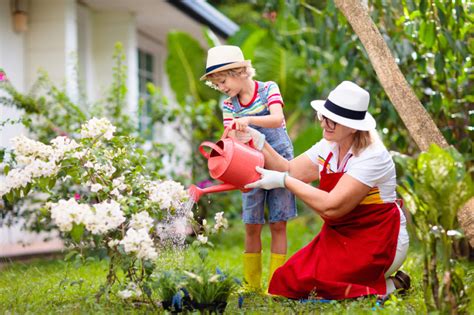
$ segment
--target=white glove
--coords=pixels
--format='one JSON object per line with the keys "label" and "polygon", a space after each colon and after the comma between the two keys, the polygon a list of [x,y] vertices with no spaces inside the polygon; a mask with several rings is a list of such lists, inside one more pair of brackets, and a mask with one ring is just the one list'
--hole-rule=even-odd
{"label": "white glove", "polygon": [[234,132],[234,138],[238,141],[245,144],[249,142],[252,138],[252,137],[249,132],[243,131],[233,130]]}
{"label": "white glove", "polygon": [[268,190],[278,188],[285,188],[285,179],[288,174],[285,172],[280,172],[271,170],[267,170],[257,166],[256,171],[262,175],[260,180],[254,182],[246,185],[245,188],[260,188]]}
{"label": "white glove", "polygon": [[249,127],[247,127],[246,131],[249,133],[257,150],[261,151],[262,150],[265,143],[265,135],[262,133],[253,128]]}

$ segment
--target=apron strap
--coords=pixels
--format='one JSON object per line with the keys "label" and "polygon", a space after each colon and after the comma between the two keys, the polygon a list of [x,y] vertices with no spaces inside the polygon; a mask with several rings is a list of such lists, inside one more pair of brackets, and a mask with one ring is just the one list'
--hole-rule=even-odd
{"label": "apron strap", "polygon": [[352,153],[350,154],[349,154],[347,158],[346,157],[345,162],[343,166],[341,167],[343,168],[338,168],[338,172],[344,172],[345,169],[348,162],[353,155]]}
{"label": "apron strap", "polygon": [[328,173],[327,170],[327,168],[329,161],[331,158],[333,154],[331,151],[326,158],[325,162],[323,166],[323,170],[321,171]]}

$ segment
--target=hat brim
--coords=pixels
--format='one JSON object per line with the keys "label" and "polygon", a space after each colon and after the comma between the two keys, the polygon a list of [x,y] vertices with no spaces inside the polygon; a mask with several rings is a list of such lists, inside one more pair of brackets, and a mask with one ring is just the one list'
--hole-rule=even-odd
{"label": "hat brim", "polygon": [[251,66],[251,61],[249,60],[246,60],[242,61],[236,62],[222,66],[206,73],[200,78],[201,81],[206,80],[208,75],[215,73],[231,69],[244,67]]}
{"label": "hat brim", "polygon": [[324,116],[337,123],[356,130],[367,131],[375,129],[376,125],[376,122],[372,115],[367,111],[363,120],[356,120],[342,117],[328,110],[324,105],[326,101],[324,100],[315,100],[311,102],[311,106],[318,112]]}

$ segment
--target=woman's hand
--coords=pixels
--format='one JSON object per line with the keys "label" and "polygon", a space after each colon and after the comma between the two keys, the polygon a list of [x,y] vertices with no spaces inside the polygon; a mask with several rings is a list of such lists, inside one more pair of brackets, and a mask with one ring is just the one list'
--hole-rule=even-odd
{"label": "woman's hand", "polygon": [[239,131],[245,131],[251,122],[251,118],[249,117],[243,117],[239,118],[235,118],[233,121],[233,122],[235,125],[235,129]]}
{"label": "woman's hand", "polygon": [[268,190],[278,188],[285,188],[285,179],[287,175],[287,172],[282,172],[267,170],[257,166],[256,171],[261,174],[261,179],[255,182],[246,185],[245,188],[260,188]]}

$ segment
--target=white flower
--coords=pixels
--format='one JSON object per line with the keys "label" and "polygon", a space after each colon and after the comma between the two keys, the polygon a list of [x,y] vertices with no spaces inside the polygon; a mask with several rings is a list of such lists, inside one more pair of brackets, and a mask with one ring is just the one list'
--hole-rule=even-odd
{"label": "white flower", "polygon": [[149,198],[154,202],[158,203],[160,209],[165,210],[173,210],[177,209],[181,207],[184,201],[188,199],[188,193],[181,184],[173,181],[167,180],[169,181],[158,182],[160,183],[152,182],[150,183],[148,189],[150,193]]}
{"label": "white flower", "polygon": [[113,179],[113,181],[112,183],[114,188],[118,188],[117,189],[122,191],[126,189],[127,187],[126,183],[125,185],[125,180],[124,176],[120,176],[120,177]]}
{"label": "white flower", "polygon": [[130,227],[136,230],[144,229],[148,231],[152,228],[154,221],[145,210],[141,212],[136,214],[133,214],[129,224]]}
{"label": "white flower", "polygon": [[83,167],[89,168],[93,168],[94,166],[94,164],[90,161],[89,161],[83,165],[85,166]]}
{"label": "white flower", "polygon": [[134,292],[130,290],[126,289],[118,292],[119,297],[123,299],[127,299],[131,297],[132,297]]}
{"label": "white flower", "polygon": [[84,138],[94,138],[103,136],[105,139],[109,140],[113,137],[113,133],[116,131],[116,127],[112,125],[108,119],[104,118],[98,119],[94,117],[86,123],[87,124],[82,125],[81,132],[81,136]]}
{"label": "white flower", "polygon": [[117,188],[115,188],[109,193],[112,195],[118,198],[122,195],[121,194]]}
{"label": "white flower", "polygon": [[200,283],[201,283],[202,285],[203,281],[202,277],[194,273],[184,270],[183,273],[187,275],[189,277],[196,280]]}
{"label": "white flower", "polygon": [[448,236],[452,237],[459,238],[463,236],[463,234],[457,230],[449,230],[446,232]]}
{"label": "white flower", "polygon": [[61,231],[66,232],[70,231],[73,227],[73,223],[80,224],[84,224],[92,214],[90,207],[86,204],[78,204],[74,198],[70,198],[69,200],[59,200],[58,203],[51,204],[51,217],[56,225],[58,226]]}
{"label": "white flower", "polygon": [[92,184],[91,187],[91,191],[93,192],[97,192],[103,189],[103,186],[101,184],[95,183],[96,184]]}
{"label": "white flower", "polygon": [[226,229],[228,227],[228,223],[227,219],[223,217],[224,212],[219,212],[215,214],[215,220],[216,222],[214,226],[214,228],[217,232],[220,228],[222,228]]}
{"label": "white flower", "polygon": [[208,237],[207,237],[203,235],[199,235],[198,234],[197,239],[201,244],[206,244],[208,240]]}
{"label": "white flower", "polygon": [[74,150],[79,147],[79,144],[72,139],[62,136],[60,136],[50,141],[54,150],[53,155],[53,159],[57,161],[62,160],[67,152]]}
{"label": "white flower", "polygon": [[120,240],[114,239],[116,240],[111,240],[107,243],[110,248],[112,248],[116,246],[120,243]]}
{"label": "white flower", "polygon": [[121,242],[120,242],[124,247],[125,252],[131,254],[135,254],[138,258],[142,259],[155,260],[158,255],[154,247],[153,242],[148,233],[146,229],[137,230],[130,228]]}
{"label": "white flower", "polygon": [[109,200],[98,204],[93,205],[92,211],[92,215],[87,218],[85,223],[86,225],[86,229],[95,234],[103,234],[111,230],[115,229],[122,224],[125,220],[124,214],[120,208],[120,204],[113,200]]}

